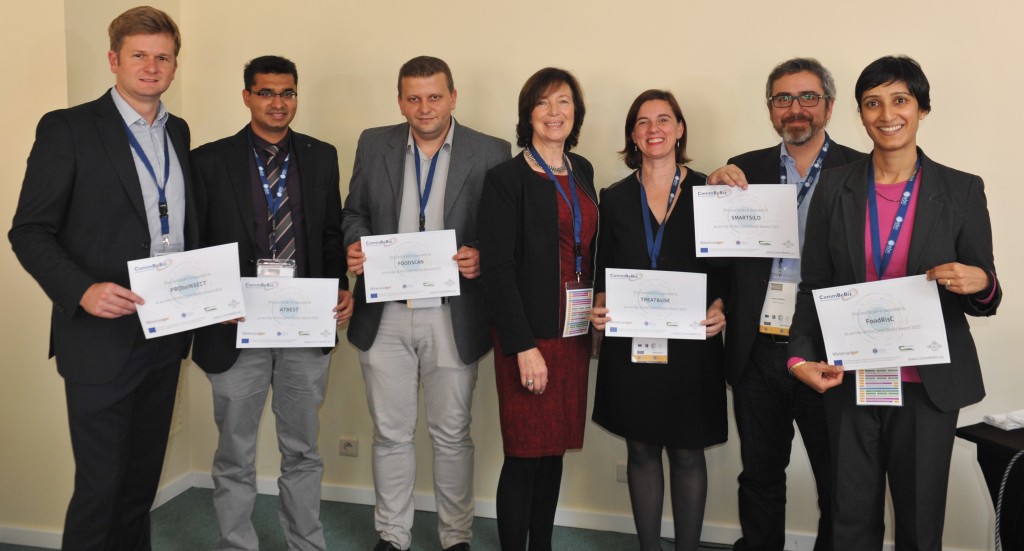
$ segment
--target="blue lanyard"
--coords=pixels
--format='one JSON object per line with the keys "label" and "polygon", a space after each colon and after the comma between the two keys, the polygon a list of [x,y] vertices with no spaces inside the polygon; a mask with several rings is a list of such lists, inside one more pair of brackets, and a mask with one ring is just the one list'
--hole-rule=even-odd
{"label": "blue lanyard", "polygon": [[[797,200],[798,210],[809,193],[812,186],[816,182],[822,168],[823,162],[830,147],[831,141],[829,136],[826,131],[825,137],[825,141],[818,155],[808,171],[807,177],[801,182],[796,183],[799,185]],[[780,158],[779,169],[780,167],[780,184],[788,184],[788,179],[787,170],[785,162]],[[781,276],[782,270],[783,258],[779,258],[777,264]]]}
{"label": "blue lanyard", "polygon": [[681,177],[681,169],[677,166],[669,194],[665,217],[659,227],[656,235],[653,235],[651,227],[651,218],[646,191],[643,185],[642,176],[642,169],[637,171],[637,176],[640,183],[640,193],[641,209],[643,214],[645,235],[646,235],[647,249],[649,256],[652,270],[657,270],[657,258],[660,252],[663,236],[673,202],[677,192]]}
{"label": "blue lanyard", "polygon": [[873,259],[874,266],[878,279],[882,280],[889,263],[903,225],[911,200],[914,185],[921,167],[921,161],[919,156],[913,174],[906,182],[902,196],[884,251],[879,251],[879,237],[880,233],[875,185],[873,162],[869,161],[868,166],[868,199]]}
{"label": "blue lanyard", "polygon": [[[250,134],[249,140],[252,147],[258,172],[270,214],[272,218],[272,232],[276,231],[277,217],[280,207],[283,201],[283,195],[286,189],[286,183],[290,162],[290,152],[285,158],[283,162],[276,190],[273,195],[270,190],[270,184],[267,178],[266,171],[266,167],[263,162],[260,153],[257,149]],[[271,244],[273,246],[273,238]]]}
{"label": "blue lanyard", "polygon": [[[826,132],[825,141],[816,159],[808,171],[807,177],[801,182],[796,183],[800,186],[797,198],[798,209],[809,193],[811,187],[816,181],[822,167],[824,159],[829,149],[831,141]],[[785,163],[781,158],[779,167],[780,171],[780,184],[788,184],[787,170]]]}
{"label": "blue lanyard", "polygon": [[130,144],[133,149],[140,158],[145,167],[152,178],[158,192],[158,209],[162,235],[166,236],[170,234],[169,221],[169,210],[166,195],[166,187],[169,180],[170,165],[169,158],[169,148],[166,127],[163,128],[164,156],[165,156],[164,167],[163,184],[158,180],[154,169],[145,152],[127,124],[122,119]]}
{"label": "blue lanyard", "polygon": [[419,199],[419,232],[425,231],[425,209],[431,192],[433,180],[437,163],[441,150],[438,150],[431,161],[426,181],[421,192],[420,183],[421,179],[420,156],[420,151],[414,143],[416,178],[416,187]]}
{"label": "blue lanyard", "polygon": [[[577,281],[582,277],[582,256],[581,237],[582,219],[580,203],[573,176],[572,170],[567,170],[569,186],[572,197],[572,202],[547,164],[531,144],[528,148],[532,156],[539,166],[544,170],[548,177],[554,184],[556,189],[569,206],[573,217],[573,222],[575,262]],[[567,157],[563,152],[563,161],[567,169],[570,168]]]}

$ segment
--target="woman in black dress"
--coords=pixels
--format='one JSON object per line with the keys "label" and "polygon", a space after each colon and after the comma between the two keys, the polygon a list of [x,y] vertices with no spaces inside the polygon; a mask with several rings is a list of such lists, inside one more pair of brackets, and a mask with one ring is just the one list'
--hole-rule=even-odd
{"label": "woman in black dress", "polygon": [[667,451],[677,550],[697,550],[703,518],[707,486],[704,448],[726,441],[726,398],[720,333],[726,324],[722,299],[729,281],[695,254],[692,197],[692,187],[704,185],[706,177],[685,167],[686,124],[677,102],[669,91],[647,90],[634,101],[627,115],[623,159],[636,172],[601,192],[599,237],[595,283],[595,305],[591,317],[594,328],[601,331],[616,314],[605,309],[605,268],[653,269],[708,274],[706,328],[707,340],[669,340],[666,363],[633,363],[631,338],[604,337],[601,346],[593,420],[612,433],[626,438],[628,454],[628,485],[641,550],[660,550],[660,531],[664,486],[662,451]]}

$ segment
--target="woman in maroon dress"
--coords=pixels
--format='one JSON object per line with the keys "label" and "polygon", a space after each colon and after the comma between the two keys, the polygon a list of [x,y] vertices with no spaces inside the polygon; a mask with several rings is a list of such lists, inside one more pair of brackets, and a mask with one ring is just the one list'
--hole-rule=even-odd
{"label": "woman in maroon dress", "polygon": [[[532,550],[549,550],[562,472],[562,460],[565,450],[582,447],[586,412],[590,341],[586,317],[582,318],[582,330],[567,317],[567,299],[581,298],[588,308],[591,300],[583,289],[592,288],[593,256],[597,226],[597,205],[592,166],[585,158],[567,152],[577,144],[585,112],[580,86],[568,71],[548,67],[535,73],[525,84],[519,96],[518,146],[526,148],[520,155],[488,171],[480,207],[479,227],[482,277],[494,328],[496,380],[505,457],[497,492],[497,520],[502,550]],[[575,326],[578,336],[564,336]]]}

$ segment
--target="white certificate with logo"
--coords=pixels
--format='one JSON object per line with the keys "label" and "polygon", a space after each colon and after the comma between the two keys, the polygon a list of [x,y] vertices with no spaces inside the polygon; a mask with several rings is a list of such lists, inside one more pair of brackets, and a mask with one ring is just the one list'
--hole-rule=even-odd
{"label": "white certificate with logo", "polygon": [[950,359],[949,351],[937,285],[935,281],[927,281],[925,275],[920,275],[873,282],[814,290],[813,294],[826,349],[828,363],[843,367],[847,370],[886,368],[948,363]]}
{"label": "white certificate with logo", "polygon": [[458,267],[453,258],[457,251],[455,230],[433,231],[371,236],[361,238],[362,251],[365,255],[364,267],[364,284],[367,303],[412,299],[435,298],[460,295],[460,288]]}
{"label": "white certificate with logo", "polygon": [[610,268],[606,270],[606,306],[612,319],[606,326],[605,335],[609,337],[634,337],[706,340],[706,327],[700,324],[706,317],[707,310],[706,287],[706,274],[666,271],[617,269]]}
{"label": "white certificate with logo", "polygon": [[139,319],[147,339],[181,332],[245,316],[245,310],[239,278],[237,242],[211,247],[127,262],[131,290],[143,298],[146,303],[137,307]]}
{"label": "white certificate with logo", "polygon": [[742,257],[799,258],[800,252],[798,225],[796,185],[763,184],[748,186],[748,190],[722,185],[693,187],[695,236],[697,257]]}
{"label": "white certificate with logo", "polygon": [[245,320],[237,324],[236,348],[334,347],[337,326],[333,310],[338,300],[339,279],[323,278],[265,278],[241,278],[242,291],[246,306]]}

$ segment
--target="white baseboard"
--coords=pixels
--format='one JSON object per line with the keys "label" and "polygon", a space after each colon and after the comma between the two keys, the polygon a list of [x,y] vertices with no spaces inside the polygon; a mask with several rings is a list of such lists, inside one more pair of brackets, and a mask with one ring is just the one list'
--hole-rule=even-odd
{"label": "white baseboard", "polygon": [[157,491],[151,510],[156,508],[166,503],[193,487],[193,477],[192,473],[185,473],[167,483]]}
{"label": "white baseboard", "polygon": [[[35,529],[18,526],[6,526],[0,525],[0,543],[36,547],[48,549],[60,549],[62,540],[62,531],[46,529]],[[193,487],[193,473],[186,473],[165,484],[158,490],[154,500],[153,509],[168,502],[182,493]]]}
{"label": "white baseboard", "polygon": [[[557,526],[625,533],[636,533],[631,515],[609,513],[576,509],[558,508],[555,520]],[[0,525],[0,543],[31,546],[49,549],[60,549],[61,532],[52,530]],[[154,509],[191,488],[213,489],[213,482],[209,472],[194,471],[182,475],[167,483],[158,490],[154,503]],[[335,485],[328,484],[322,487],[322,499],[327,501],[367,505],[373,505],[375,501],[373,488]],[[704,523],[700,541],[711,543],[731,545],[741,536],[739,526]],[[815,535],[799,532],[787,532],[786,549],[790,551],[809,551],[813,549]],[[475,516],[487,518],[496,518],[496,510],[494,500],[477,500],[475,504]],[[436,506],[433,494],[414,494],[414,505],[417,510],[436,512]],[[279,495],[276,478],[257,477],[257,491],[264,495]],[[662,522],[662,535],[671,538],[675,534],[672,522],[669,517]],[[895,548],[890,541],[883,546],[883,551],[891,551]],[[950,551],[976,551],[966,549],[946,548]]]}
{"label": "white baseboard", "polygon": [[[559,526],[575,528],[635,534],[635,526],[631,515],[565,508],[559,508],[556,513],[555,523]],[[354,487],[329,484],[323,484],[321,498],[326,501],[368,505],[375,505],[375,495],[372,487]],[[738,526],[734,526],[705,523],[702,530],[701,541],[730,545],[742,536]],[[799,533],[788,533],[787,538],[787,550],[792,551],[809,551],[813,549],[815,538],[813,534]],[[496,519],[496,506],[494,501],[477,499],[475,503],[475,517]],[[433,494],[415,493],[414,504],[416,510],[436,512],[436,503]],[[275,477],[257,477],[257,491],[264,495],[279,495]],[[213,489],[213,482],[209,472],[192,472],[193,487]],[[662,522],[662,535],[670,538],[675,535],[671,517]]]}
{"label": "white baseboard", "polygon": [[62,532],[50,530],[27,528],[20,526],[4,526],[0,525],[0,543],[44,548],[47,549],[60,549],[62,538]]}

